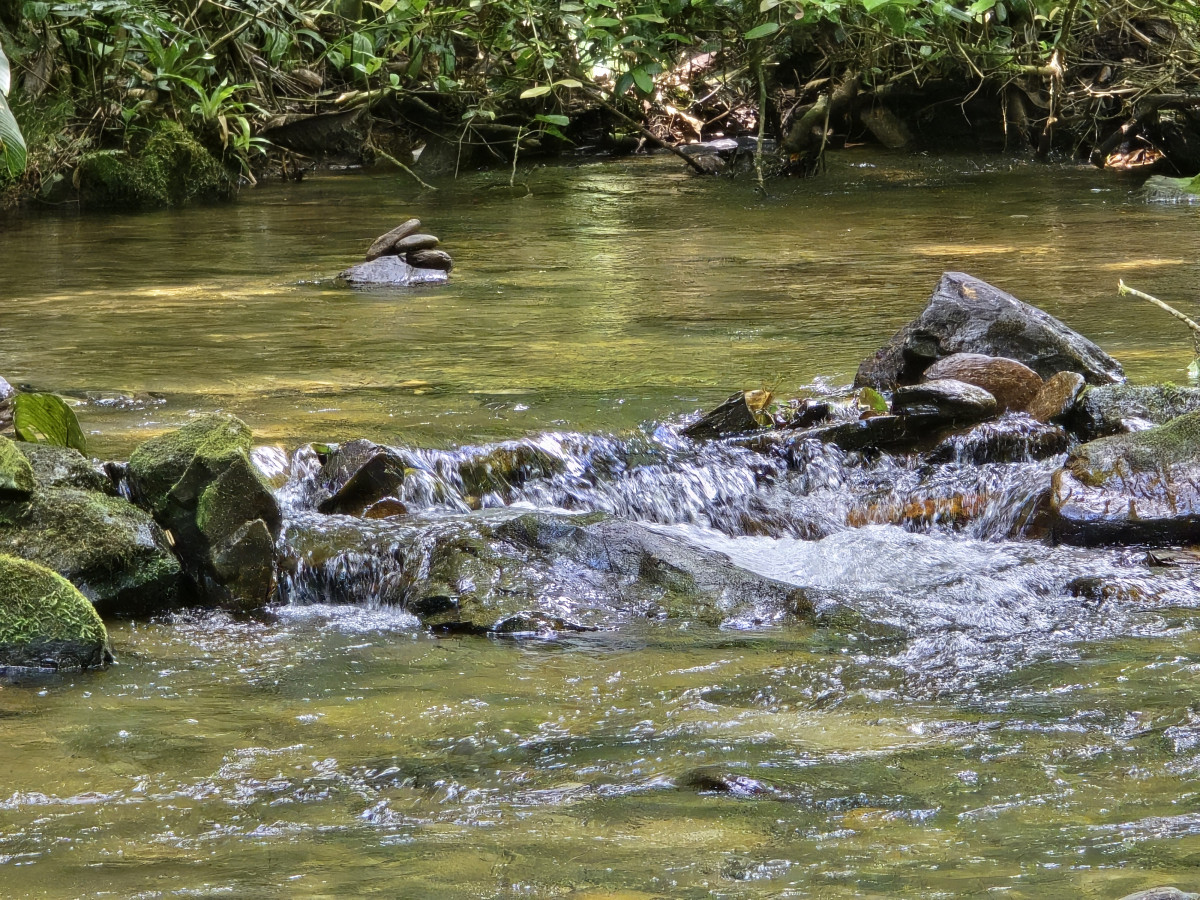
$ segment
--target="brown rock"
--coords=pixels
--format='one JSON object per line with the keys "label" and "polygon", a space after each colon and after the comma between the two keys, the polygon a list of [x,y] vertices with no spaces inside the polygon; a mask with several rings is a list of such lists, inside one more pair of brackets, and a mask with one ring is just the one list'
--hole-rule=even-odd
{"label": "brown rock", "polygon": [[952,379],[980,387],[994,396],[1000,412],[1024,410],[1043,387],[1042,379],[1031,369],[1019,361],[1003,357],[995,357],[972,353],[957,353],[937,361],[925,370],[924,377],[928,380]]}
{"label": "brown rock", "polygon": [[405,257],[410,266],[420,269],[434,269],[449,272],[453,266],[452,258],[444,251],[432,249],[422,249],[408,252]]}
{"label": "brown rock", "polygon": [[392,249],[398,241],[414,233],[421,227],[420,219],[412,218],[399,226],[376,239],[368,250],[365,258],[368,262],[386,255],[396,255],[396,251]]}
{"label": "brown rock", "polygon": [[1065,418],[1073,409],[1085,385],[1084,377],[1077,373],[1064,371],[1055,374],[1046,381],[1034,399],[1025,407],[1028,414],[1039,422],[1048,423]]}

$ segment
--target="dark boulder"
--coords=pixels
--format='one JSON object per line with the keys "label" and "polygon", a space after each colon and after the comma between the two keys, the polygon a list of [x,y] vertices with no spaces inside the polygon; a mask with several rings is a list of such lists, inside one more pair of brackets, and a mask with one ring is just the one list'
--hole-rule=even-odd
{"label": "dark boulder", "polygon": [[0,555],[0,668],[11,667],[74,670],[102,667],[111,660],[105,626],[90,602],[65,579],[41,565],[9,556]]}
{"label": "dark boulder", "polygon": [[1026,415],[1011,414],[994,421],[981,423],[962,433],[950,436],[933,449],[928,458],[928,462],[980,465],[991,463],[1011,463],[1038,460],[1066,452],[1071,442],[1070,435],[1060,427],[1038,422]]}
{"label": "dark boulder", "polygon": [[403,485],[406,467],[404,460],[393,451],[365,440],[357,440],[343,443],[331,452],[321,471],[321,483],[328,496],[319,501],[317,508],[321,513],[359,516],[383,499],[395,496]]}
{"label": "dark boulder", "polygon": [[758,430],[767,426],[757,418],[761,405],[757,408],[753,405],[761,392],[751,392],[739,391],[729,397],[718,406],[681,430],[683,434],[695,440],[714,439]]}
{"label": "dark boulder", "polygon": [[900,416],[917,416],[941,420],[947,424],[965,424],[981,421],[997,413],[997,399],[985,389],[968,383],[947,378],[898,388],[892,396],[892,412]]}
{"label": "dark boulder", "polygon": [[434,235],[417,233],[409,235],[399,239],[393,244],[392,248],[395,255],[403,255],[413,252],[424,250],[432,250],[440,244],[440,240]]}
{"label": "dark boulder", "polygon": [[1063,424],[1071,415],[1086,383],[1082,375],[1075,372],[1058,372],[1046,380],[1042,387],[1026,408],[1026,412],[1037,421],[1044,423]]}
{"label": "dark boulder", "polygon": [[1053,478],[1050,508],[1052,534],[1064,542],[1084,545],[1140,543],[1155,544],[1185,544],[1200,541],[1200,413],[1191,413],[1146,431],[1102,438],[1079,446]]}
{"label": "dark boulder", "polygon": [[[423,284],[444,283],[449,278],[446,271],[431,267],[417,268],[399,256],[385,256],[352,266],[339,274],[340,279],[354,286],[383,286],[402,287]],[[440,251],[417,251],[423,253],[436,253]]]}
{"label": "dark boulder", "polygon": [[1079,398],[1069,419],[1069,426],[1085,440],[1137,430],[1146,423],[1161,425],[1183,414],[1200,411],[1200,389],[1180,387],[1172,385],[1122,385],[1087,388]]}
{"label": "dark boulder", "polygon": [[925,370],[937,360],[957,353],[975,353],[1018,360],[1044,378],[1065,370],[1080,372],[1090,384],[1107,384],[1123,381],[1122,367],[1097,346],[1045,312],[1022,302],[985,282],[960,272],[945,272],[922,314],[895,334],[888,344],[861,364],[855,379],[855,386],[870,386],[883,390],[917,382]]}
{"label": "dark boulder", "polygon": [[1030,368],[1015,360],[972,353],[957,353],[939,360],[924,371],[925,380],[952,379],[982,388],[994,397],[1000,412],[1023,411],[1043,387],[1043,379]]}
{"label": "dark boulder", "polygon": [[178,431],[168,433],[140,445],[130,458],[127,475],[133,496],[148,509],[170,536],[198,602],[240,610],[254,610],[266,604],[275,582],[274,542],[281,528],[281,512],[270,488],[250,460],[251,432],[238,418],[212,413],[199,418]]}

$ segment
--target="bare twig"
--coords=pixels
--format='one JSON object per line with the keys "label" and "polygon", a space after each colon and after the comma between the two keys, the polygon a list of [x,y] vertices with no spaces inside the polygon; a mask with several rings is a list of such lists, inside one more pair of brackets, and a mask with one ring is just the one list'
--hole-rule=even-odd
{"label": "bare twig", "polygon": [[668,150],[680,158],[699,174],[704,175],[710,175],[700,163],[674,145],[659,138],[648,129],[606,101],[597,91],[585,86],[584,90],[592,99],[609,112],[617,116],[633,126],[649,140],[656,145]]}
{"label": "bare twig", "polygon": [[376,145],[371,145],[371,148],[376,154],[399,168],[411,177],[424,188],[435,192],[437,188],[425,182],[410,168],[395,157],[380,148]]}
{"label": "bare twig", "polygon": [[1119,295],[1130,295],[1147,301],[1157,306],[1184,323],[1192,330],[1194,347],[1198,355],[1200,355],[1200,325],[1188,316],[1161,300],[1138,290],[1131,288],[1125,284],[1123,280],[1119,280],[1118,287]]}

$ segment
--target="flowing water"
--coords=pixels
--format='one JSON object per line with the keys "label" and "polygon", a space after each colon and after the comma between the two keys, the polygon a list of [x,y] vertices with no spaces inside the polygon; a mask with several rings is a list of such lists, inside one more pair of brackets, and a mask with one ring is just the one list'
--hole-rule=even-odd
{"label": "flowing water", "polygon": [[[992,160],[885,158],[847,153],[826,179],[785,184],[765,200],[742,182],[692,180],[671,161],[638,160],[531,169],[512,190],[503,175],[472,174],[421,197],[392,175],[332,177],[247,193],[235,206],[132,217],[29,218],[3,225],[0,375],[74,396],[97,455],[117,455],[199,410],[226,409],[247,418],[265,444],[255,458],[275,479],[289,517],[284,549],[301,560],[282,585],[289,603],[260,621],[203,612],[109,626],[120,664],[105,672],[0,683],[0,897],[916,897],[1113,898],[1160,883],[1199,888],[1200,640],[1196,571],[1148,567],[1144,551],[1054,548],[1038,538],[1029,507],[1057,460],[972,464],[965,445],[936,467],[885,455],[867,459],[803,440],[699,447],[678,435],[680,418],[740,387],[828,391],[848,382],[858,361],[918,311],[943,268],[970,271],[1048,309],[1119,357],[1135,380],[1182,378],[1191,347],[1177,322],[1115,294],[1117,278],[1185,306],[1200,269],[1194,247],[1200,208],[1146,206],[1110,174]],[[398,603],[428,534],[529,511],[616,515],[808,591],[820,616],[817,627],[763,617],[619,616],[596,632],[434,638]],[[315,514],[314,454],[302,442],[362,437],[393,445],[406,458],[405,519],[370,521]],[[412,291],[350,292],[329,281],[378,232],[416,213],[458,261],[449,286]],[[498,452],[526,460],[518,479],[487,467]],[[1071,586],[1092,575],[1114,589],[1091,597]]]}

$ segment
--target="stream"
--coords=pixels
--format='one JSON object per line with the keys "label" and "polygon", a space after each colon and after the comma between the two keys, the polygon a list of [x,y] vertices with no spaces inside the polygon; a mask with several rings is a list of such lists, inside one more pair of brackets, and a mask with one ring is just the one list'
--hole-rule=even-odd
{"label": "stream", "polygon": [[[903,456],[853,454],[811,441],[692,443],[680,425],[740,388],[771,388],[783,396],[844,390],[859,362],[918,312],[944,269],[968,271],[1055,315],[1120,359],[1132,381],[1185,380],[1191,341],[1172,318],[1115,292],[1118,278],[1191,311],[1200,207],[1145,204],[1132,182],[1102,171],[983,157],[895,157],[849,150],[820,179],[780,183],[763,199],[748,181],[694,179],[668,158],[582,162],[509,173],[469,173],[424,195],[395,174],[333,175],[245,192],[235,205],[133,216],[30,216],[0,223],[6,306],[0,325],[0,376],[72,399],[95,456],[114,457],[204,411],[230,411],[249,422],[285,513],[283,603],[258,620],[200,611],[108,624],[118,663],[108,671],[0,680],[0,896],[25,898],[331,897],[814,898],[1117,898],[1156,885],[1200,888],[1200,707],[1187,686],[1200,677],[1200,570],[1148,566],[1145,549],[1050,546],[1031,529],[1028,506],[1060,460],[923,465]],[[522,558],[522,573],[571,618],[588,590],[611,602],[581,629],[435,637],[398,601],[432,534],[489,533],[525,516],[619,520],[806,592],[818,622],[805,625],[755,603],[709,615],[671,608],[630,613],[610,584],[583,580],[569,561]],[[386,443],[405,459],[404,517],[374,520],[318,514],[314,440]],[[449,285],[404,291],[350,291],[330,279],[384,230],[416,214],[457,261]],[[1120,588],[1109,597],[1082,597],[1071,585],[1091,575]],[[967,521],[943,512],[962,496],[987,498]],[[501,479],[487,461],[513,456],[537,462]]]}

